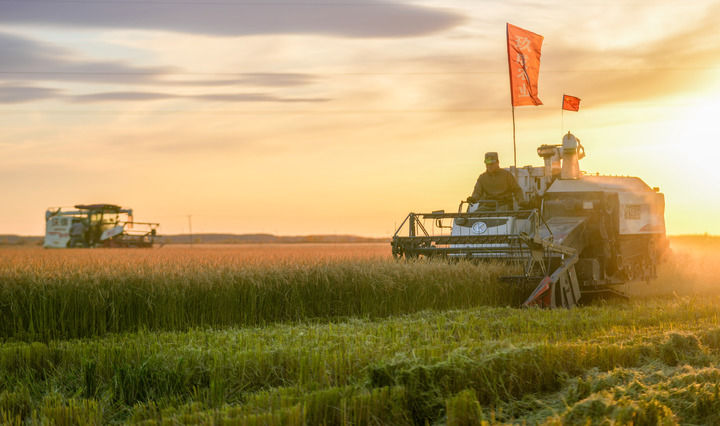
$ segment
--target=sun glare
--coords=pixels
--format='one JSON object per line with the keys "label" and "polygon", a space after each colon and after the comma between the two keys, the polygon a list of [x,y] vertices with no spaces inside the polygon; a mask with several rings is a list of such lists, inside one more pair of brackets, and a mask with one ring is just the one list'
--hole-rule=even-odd
{"label": "sun glare", "polygon": [[697,103],[693,102],[677,121],[678,128],[674,133],[682,139],[677,141],[679,148],[685,151],[683,156],[694,167],[693,171],[701,175],[720,178],[720,168],[709,166],[708,159],[720,157],[720,97],[698,99]]}

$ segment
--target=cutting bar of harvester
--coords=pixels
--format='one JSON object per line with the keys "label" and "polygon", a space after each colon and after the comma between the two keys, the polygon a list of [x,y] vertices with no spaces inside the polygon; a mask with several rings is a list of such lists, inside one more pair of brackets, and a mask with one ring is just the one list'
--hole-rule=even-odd
{"label": "cutting bar of harvester", "polygon": [[[523,265],[523,275],[508,278],[515,282],[534,283],[540,282],[523,306],[554,307],[571,307],[577,304],[581,296],[580,284],[575,269],[583,245],[581,237],[586,224],[586,218],[561,218],[545,222],[537,210],[521,210],[517,211],[485,211],[466,213],[410,213],[392,238],[392,252],[395,257],[416,258],[422,256],[427,257],[464,258],[474,260],[495,260]],[[447,219],[452,219],[452,225],[443,223]],[[406,229],[407,236],[399,235]]]}
{"label": "cutting bar of harvester", "polygon": [[[524,233],[532,232],[528,227],[538,223],[536,210],[523,211],[490,211],[467,213],[447,213],[443,212],[423,213],[411,213],[407,216],[393,236],[392,243],[392,253],[397,258],[403,257],[412,258],[421,256],[436,257],[502,258],[506,260],[524,260],[530,255],[528,246],[524,242]],[[477,231],[456,232],[459,225]],[[525,232],[513,232],[518,229]],[[451,219],[450,224],[444,222]],[[407,235],[401,235],[405,230]]]}

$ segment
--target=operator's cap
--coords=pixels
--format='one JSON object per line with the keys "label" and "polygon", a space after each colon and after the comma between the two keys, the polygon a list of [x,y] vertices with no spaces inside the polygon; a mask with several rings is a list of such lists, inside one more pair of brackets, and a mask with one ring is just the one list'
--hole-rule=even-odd
{"label": "operator's cap", "polygon": [[499,161],[497,152],[486,152],[485,155],[485,163],[488,164],[495,163]]}

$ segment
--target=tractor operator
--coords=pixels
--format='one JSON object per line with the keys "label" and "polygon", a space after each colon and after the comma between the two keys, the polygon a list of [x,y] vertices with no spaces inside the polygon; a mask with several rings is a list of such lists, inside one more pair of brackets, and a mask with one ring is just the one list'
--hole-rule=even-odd
{"label": "tractor operator", "polygon": [[68,245],[70,248],[81,247],[86,247],[85,234],[87,230],[84,221],[80,220],[81,221],[75,221],[72,225],[69,232],[70,238]]}
{"label": "tractor operator", "polygon": [[[497,202],[497,210],[508,210],[513,208],[513,196],[519,202],[523,201],[523,193],[514,176],[509,172],[500,168],[497,152],[487,152],[485,155],[486,172],[481,174],[478,178],[471,196],[467,198],[467,202],[472,204],[481,201],[493,201]],[[487,204],[480,203],[479,209],[494,209],[495,205],[490,206]]]}

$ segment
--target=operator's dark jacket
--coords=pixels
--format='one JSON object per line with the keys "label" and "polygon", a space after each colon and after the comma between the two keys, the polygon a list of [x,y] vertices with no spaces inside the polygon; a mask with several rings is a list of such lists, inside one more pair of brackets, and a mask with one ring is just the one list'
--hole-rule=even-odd
{"label": "operator's dark jacket", "polygon": [[499,169],[491,173],[487,172],[482,173],[478,178],[471,196],[472,201],[476,202],[480,200],[495,200],[502,204],[512,204],[513,194],[518,201],[524,200],[522,191],[514,177],[511,173],[503,169]]}

